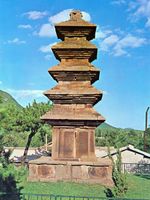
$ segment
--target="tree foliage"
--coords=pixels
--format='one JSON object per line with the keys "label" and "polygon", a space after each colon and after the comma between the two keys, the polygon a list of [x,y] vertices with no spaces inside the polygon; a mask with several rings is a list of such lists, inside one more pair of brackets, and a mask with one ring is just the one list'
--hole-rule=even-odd
{"label": "tree foliage", "polygon": [[140,131],[132,129],[121,129],[117,128],[103,129],[98,128],[96,131],[96,145],[99,146],[107,146],[108,143],[111,146],[115,146],[113,147],[118,148],[129,145],[130,144],[142,150],[143,150],[143,131]]}
{"label": "tree foliage", "polygon": [[[30,103],[27,107],[20,109],[19,109],[15,106],[7,106],[4,113],[3,117],[0,122],[1,127],[4,131],[3,136],[4,134],[3,141],[3,146],[20,146],[22,143],[22,146],[26,146],[24,154],[24,160],[26,156],[28,149],[30,145],[39,146],[44,144],[44,135],[47,134],[49,135],[49,139],[51,139],[51,134],[50,127],[42,122],[39,118],[53,106],[48,102],[49,103],[38,103],[34,101],[31,106]],[[33,141],[32,138],[36,135],[37,135]]]}
{"label": "tree foliage", "polygon": [[[118,149],[117,156],[117,160],[115,161],[111,155],[109,150],[109,156],[111,160],[113,165],[112,174],[112,178],[114,183],[114,187],[112,188],[106,188],[105,192],[107,197],[124,197],[128,189],[128,186],[126,178],[126,174],[122,172],[122,166],[121,157],[121,153]],[[107,148],[109,149],[109,147]]]}
{"label": "tree foliage", "polygon": [[[36,103],[36,101],[35,100],[31,106],[30,104],[25,108],[23,108],[22,112],[20,112],[18,116],[16,118],[16,126],[18,130],[19,131],[23,132],[27,131],[29,133],[23,157],[23,161],[25,161],[29,147],[31,143],[33,137],[38,131],[42,130],[42,134],[43,134],[43,130],[42,129],[43,123],[40,119],[40,118],[43,114],[49,110],[51,105],[48,102],[47,104],[41,103]],[[45,133],[47,130],[46,128]]]}

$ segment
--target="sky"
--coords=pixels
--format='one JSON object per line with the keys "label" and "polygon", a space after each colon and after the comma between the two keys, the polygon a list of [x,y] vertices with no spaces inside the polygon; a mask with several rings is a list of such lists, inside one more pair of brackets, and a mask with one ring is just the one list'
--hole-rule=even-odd
{"label": "sky", "polygon": [[96,60],[91,63],[96,66],[101,72],[99,81],[93,84],[97,89],[102,90],[104,94],[102,100],[94,108],[106,118],[106,122],[116,127],[125,128],[144,129],[146,107],[150,106],[150,0],[58,0],[0,0],[0,89],[10,93],[22,106],[26,106],[35,99],[39,102],[48,100],[44,97],[43,92],[53,87],[57,84],[47,72],[49,68],[60,63],[55,58],[51,51],[50,47],[55,43],[60,41],[56,36],[54,28],[54,24],[69,19],[69,14],[72,9],[76,9],[82,11],[84,19],[97,25],[96,37],[92,42],[98,47],[98,55]]}

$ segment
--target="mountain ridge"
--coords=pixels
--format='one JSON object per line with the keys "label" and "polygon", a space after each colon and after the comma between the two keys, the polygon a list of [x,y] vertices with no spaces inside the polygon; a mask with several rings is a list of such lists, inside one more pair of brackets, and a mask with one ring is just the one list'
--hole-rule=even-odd
{"label": "mountain ridge", "polygon": [[0,90],[0,111],[5,110],[7,106],[12,105],[16,106],[16,108],[21,109],[22,107],[9,93],[2,90]]}

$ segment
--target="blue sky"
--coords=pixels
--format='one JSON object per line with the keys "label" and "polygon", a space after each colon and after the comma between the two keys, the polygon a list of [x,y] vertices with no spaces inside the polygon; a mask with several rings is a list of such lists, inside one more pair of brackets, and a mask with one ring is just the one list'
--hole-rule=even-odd
{"label": "blue sky", "polygon": [[127,128],[144,129],[144,117],[147,106],[150,106],[150,0],[93,0],[31,0],[0,0],[0,89],[9,92],[21,105],[25,106],[34,99],[38,101],[47,101],[46,97],[41,93],[57,84],[52,80],[47,71],[50,67],[59,63],[54,57],[50,49],[51,45],[59,41],[56,37],[53,26],[54,23],[68,19],[68,14],[71,9],[78,9],[83,11],[84,19],[97,24],[96,40],[91,41],[98,46],[98,59],[92,63],[101,70],[100,80],[95,83],[95,87],[104,91],[104,95],[102,100],[94,108],[103,115],[107,119],[107,123],[117,127]]}

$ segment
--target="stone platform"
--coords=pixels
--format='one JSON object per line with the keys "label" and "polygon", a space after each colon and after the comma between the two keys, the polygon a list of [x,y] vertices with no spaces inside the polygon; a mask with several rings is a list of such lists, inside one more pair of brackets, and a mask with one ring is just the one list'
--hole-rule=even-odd
{"label": "stone platform", "polygon": [[29,174],[28,181],[32,181],[32,182],[36,181],[47,182],[55,182],[59,181],[74,182],[84,183],[97,184],[101,184],[107,186],[113,186],[112,175],[112,165],[110,160],[108,159],[102,159],[98,161],[94,162],[90,162],[72,161],[55,161],[53,160],[49,157],[42,157],[33,161],[30,161],[29,166]]}

